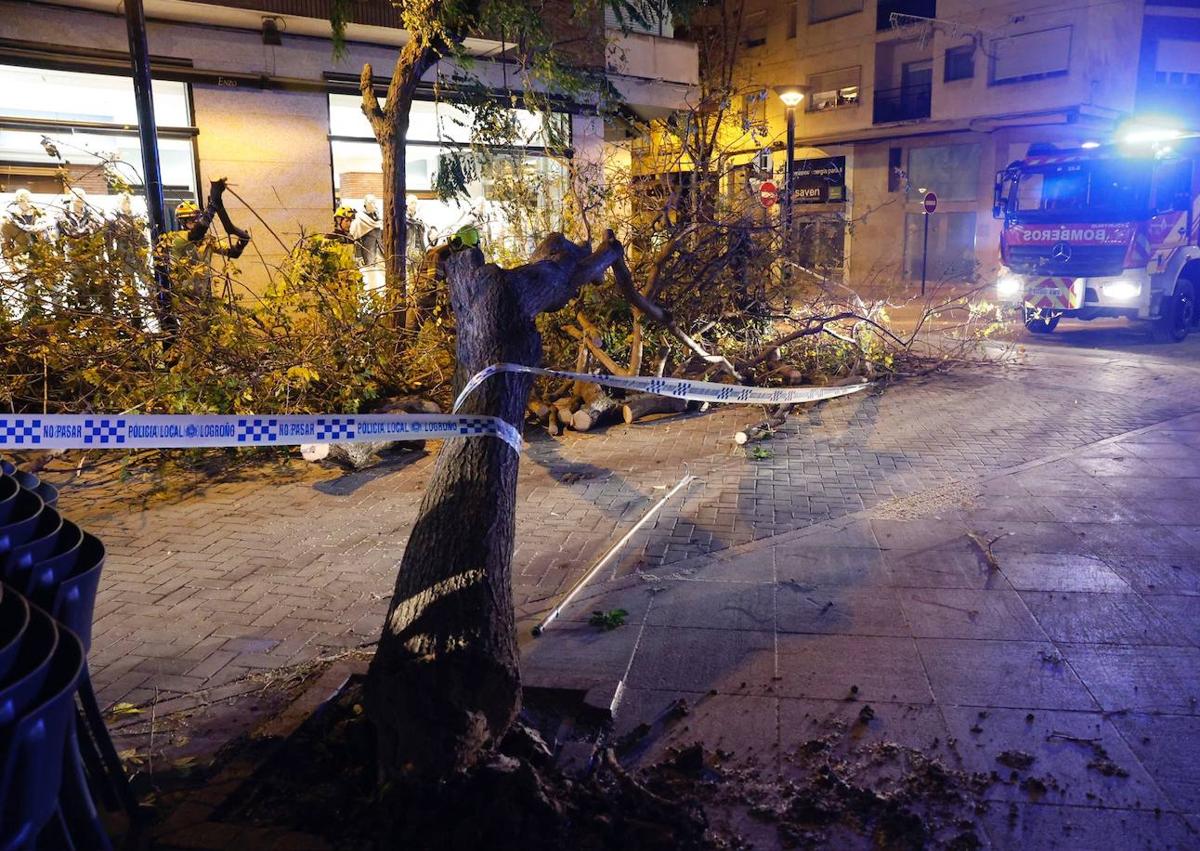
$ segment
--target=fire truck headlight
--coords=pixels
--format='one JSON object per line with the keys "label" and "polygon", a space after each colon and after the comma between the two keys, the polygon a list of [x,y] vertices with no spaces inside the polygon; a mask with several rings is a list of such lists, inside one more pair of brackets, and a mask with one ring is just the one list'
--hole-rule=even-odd
{"label": "fire truck headlight", "polygon": [[1016,296],[1022,291],[1023,285],[1021,279],[1014,275],[1003,275],[998,279],[996,287],[998,296],[1006,298]]}
{"label": "fire truck headlight", "polygon": [[1138,297],[1141,292],[1141,284],[1127,280],[1118,280],[1102,285],[1101,289],[1104,297],[1115,301],[1129,301]]}

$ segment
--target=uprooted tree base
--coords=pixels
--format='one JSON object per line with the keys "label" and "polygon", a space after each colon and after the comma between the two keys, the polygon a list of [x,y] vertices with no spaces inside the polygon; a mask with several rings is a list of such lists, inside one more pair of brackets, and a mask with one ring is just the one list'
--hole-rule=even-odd
{"label": "uprooted tree base", "polygon": [[[687,736],[688,708],[683,705],[668,724],[648,724],[610,749],[597,748],[589,772],[569,774],[557,767],[537,728],[557,747],[544,716],[528,712],[488,760],[440,785],[396,785],[378,794],[374,782],[372,729],[361,713],[362,690],[353,684],[322,712],[310,718],[232,799],[237,805],[222,812],[221,820],[293,829],[323,837],[337,848],[533,849],[610,849],[614,851],[754,847],[911,849],[933,847],[965,850],[981,847],[979,816],[988,808],[983,798],[994,784],[1016,784],[1041,775],[1035,766],[1010,779],[958,770],[953,742],[934,743],[920,750],[877,737],[874,711],[863,705],[854,721],[838,717],[811,718],[808,728],[795,731],[797,744],[781,753],[741,753],[710,747]],[[681,744],[658,750],[660,757],[644,770],[623,767],[615,753],[636,762],[665,737]]]}

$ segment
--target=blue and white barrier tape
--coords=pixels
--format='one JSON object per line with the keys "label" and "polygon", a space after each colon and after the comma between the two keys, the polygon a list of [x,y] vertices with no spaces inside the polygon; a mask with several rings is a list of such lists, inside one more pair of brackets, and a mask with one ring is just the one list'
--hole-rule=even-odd
{"label": "blue and white barrier tape", "polygon": [[794,387],[768,388],[683,379],[584,374],[508,363],[498,363],[485,368],[470,379],[455,401],[453,410],[457,411],[468,396],[486,379],[496,374],[506,372],[549,376],[589,382],[619,388],[687,400],[737,404],[754,404],[777,405],[819,401],[851,394],[864,389],[868,384],[832,387]]}
{"label": "blue and white barrier tape", "polygon": [[[0,449],[109,449],[227,447],[251,447],[379,441],[399,441],[484,436],[496,436],[519,453],[522,448],[521,430],[500,418],[494,416],[449,414],[251,415],[114,415],[0,414]],[[839,387],[765,388],[690,380],[584,374],[505,363],[489,366],[472,377],[455,402],[454,411],[486,378],[504,372],[553,376],[688,400],[751,404],[785,404],[829,399],[861,391],[867,384]]]}
{"label": "blue and white barrier tape", "polygon": [[520,453],[522,445],[521,431],[500,418],[480,415],[434,414],[295,415],[88,415],[0,414],[0,449],[113,449],[280,446],[285,445],[438,439],[454,437],[496,436]]}

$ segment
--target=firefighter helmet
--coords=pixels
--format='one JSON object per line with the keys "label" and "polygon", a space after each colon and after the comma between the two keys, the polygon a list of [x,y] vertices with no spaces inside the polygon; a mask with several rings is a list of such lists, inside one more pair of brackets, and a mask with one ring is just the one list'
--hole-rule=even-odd
{"label": "firefighter helmet", "polygon": [[333,215],[334,220],[345,218],[353,219],[356,215],[356,211],[352,208],[343,205],[337,208]]}
{"label": "firefighter helmet", "polygon": [[193,202],[189,200],[185,200],[176,206],[175,213],[177,218],[184,218],[199,215],[201,211],[199,207]]}

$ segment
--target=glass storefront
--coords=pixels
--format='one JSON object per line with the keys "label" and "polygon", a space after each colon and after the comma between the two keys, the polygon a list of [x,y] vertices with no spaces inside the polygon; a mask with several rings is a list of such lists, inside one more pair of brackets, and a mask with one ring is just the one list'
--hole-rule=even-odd
{"label": "glass storefront", "polygon": [[[443,102],[417,101],[412,104],[406,148],[406,183],[410,218],[419,223],[425,246],[441,241],[462,225],[473,224],[480,230],[487,248],[519,254],[527,253],[548,230],[559,230],[567,178],[562,164],[547,154],[548,133],[544,121],[567,121],[567,115],[542,116],[519,108],[507,111],[517,133],[517,144],[478,160],[478,171],[467,183],[468,197],[446,201],[439,199],[436,187],[438,171],[448,155],[472,150],[472,114],[466,110]],[[329,94],[330,133],[335,203],[360,209],[368,195],[383,199],[382,156],[355,94]]]}
{"label": "glass storefront", "polygon": [[[133,210],[144,215],[141,148],[136,130],[137,118],[132,81],[122,76],[0,65],[0,210],[10,207],[20,190],[26,190],[34,204],[46,214],[48,230],[52,232],[55,218],[63,209],[68,188],[83,189],[89,205],[102,215],[113,215],[123,204],[123,195],[128,194]],[[194,147],[188,87],[182,82],[155,81],[153,87],[164,188],[169,211],[181,200],[197,198]]]}

